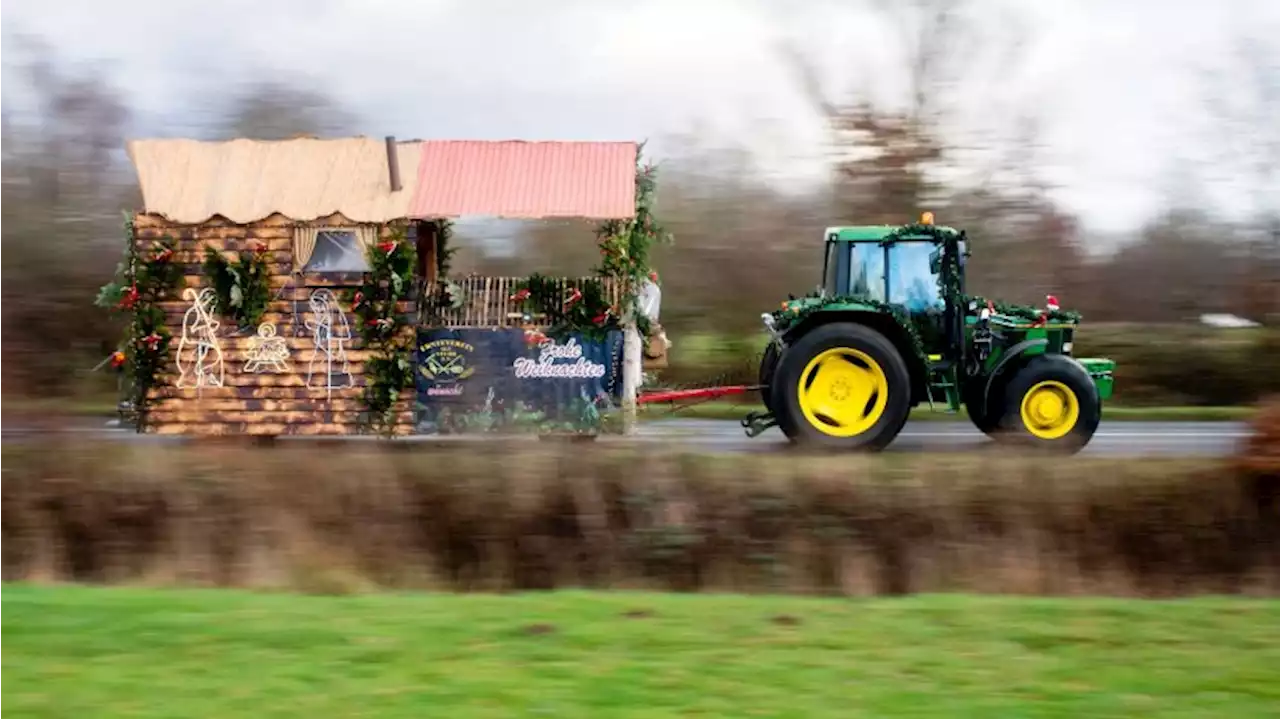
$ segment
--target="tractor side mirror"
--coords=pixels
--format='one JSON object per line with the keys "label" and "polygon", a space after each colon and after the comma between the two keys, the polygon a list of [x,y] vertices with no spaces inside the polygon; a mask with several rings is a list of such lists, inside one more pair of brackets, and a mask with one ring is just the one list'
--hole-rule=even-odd
{"label": "tractor side mirror", "polygon": [[941,262],[941,247],[931,252],[929,256],[929,263],[930,271],[935,274],[939,273],[942,269]]}

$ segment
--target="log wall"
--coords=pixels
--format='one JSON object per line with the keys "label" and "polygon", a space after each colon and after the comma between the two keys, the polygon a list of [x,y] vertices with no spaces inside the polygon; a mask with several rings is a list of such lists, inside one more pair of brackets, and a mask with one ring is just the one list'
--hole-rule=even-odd
{"label": "log wall", "polygon": [[[349,307],[343,306],[354,338],[346,346],[348,365],[354,385],[326,390],[322,377],[317,378],[318,387],[307,387],[308,364],[314,349],[311,333],[305,329],[310,294],[319,287],[329,287],[336,293],[359,284],[358,276],[292,275],[292,246],[294,221],[278,215],[245,226],[217,217],[199,225],[177,225],[160,216],[139,214],[135,219],[135,241],[144,249],[166,235],[178,240],[177,261],[184,265],[187,287],[199,288],[208,285],[201,268],[206,245],[233,255],[260,242],[268,247],[273,299],[262,321],[274,323],[289,348],[288,372],[245,372],[248,345],[257,328],[239,332],[232,318],[220,317],[217,335],[222,352],[225,377],[224,387],[176,388],[178,371],[171,351],[169,371],[152,394],[155,400],[146,430],[158,434],[202,435],[347,435],[357,433],[362,402],[364,362],[369,355],[359,340]],[[182,333],[183,316],[191,304],[179,299],[164,303],[175,352]],[[349,227],[355,224],[336,214],[309,224],[326,227]],[[406,433],[411,426],[411,404],[407,398],[401,406],[399,432]],[[382,237],[389,239],[398,227],[392,224],[381,227]],[[406,302],[401,310],[410,315],[413,304]]]}

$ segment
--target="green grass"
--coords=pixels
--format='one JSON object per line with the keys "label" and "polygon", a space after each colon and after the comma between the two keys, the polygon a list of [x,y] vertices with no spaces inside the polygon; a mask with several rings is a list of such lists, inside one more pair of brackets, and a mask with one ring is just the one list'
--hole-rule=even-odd
{"label": "green grass", "polygon": [[[1256,409],[1252,407],[1117,407],[1104,405],[1102,418],[1106,421],[1239,421],[1251,418]],[[681,418],[740,420],[752,411],[764,411],[763,405],[755,403],[738,403],[726,401],[711,401],[688,406],[672,413],[676,405],[649,405],[644,407],[642,416],[654,420]],[[934,412],[925,405],[914,409],[910,418],[915,421],[967,421],[967,415],[963,409],[958,413],[949,413],[941,406]]]}
{"label": "green grass", "polygon": [[530,595],[386,595],[314,597],[223,591],[7,587],[2,627],[10,643],[4,660],[3,689],[10,716],[177,717],[664,717],[668,716],[887,717],[1272,717],[1280,703],[1280,602],[1210,598],[1164,602],[940,596],[866,600],[568,592]]}

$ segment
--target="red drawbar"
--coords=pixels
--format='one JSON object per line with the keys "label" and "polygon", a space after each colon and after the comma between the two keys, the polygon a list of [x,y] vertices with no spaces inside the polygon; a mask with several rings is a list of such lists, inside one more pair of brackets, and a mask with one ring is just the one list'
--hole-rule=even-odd
{"label": "red drawbar", "polygon": [[679,390],[659,391],[646,394],[640,394],[637,398],[637,404],[700,399],[713,399],[724,396],[743,394],[759,387],[742,385],[740,386],[732,386]]}

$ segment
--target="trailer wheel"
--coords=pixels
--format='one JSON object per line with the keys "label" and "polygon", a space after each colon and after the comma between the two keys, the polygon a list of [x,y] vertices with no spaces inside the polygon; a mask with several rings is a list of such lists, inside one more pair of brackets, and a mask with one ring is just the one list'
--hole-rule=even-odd
{"label": "trailer wheel", "polygon": [[1087,446],[1100,423],[1101,404],[1095,385],[1085,369],[1077,362],[1063,355],[1043,355],[1033,359],[1015,374],[1006,386],[1003,415],[1000,424],[1000,439],[1015,442],[1022,445],[1074,454]]}
{"label": "trailer wheel", "polygon": [[771,340],[762,355],[758,376],[758,384],[761,385],[760,394],[766,410],[773,412],[771,390],[771,386],[780,356],[779,348],[777,342]]}
{"label": "trailer wheel", "polygon": [[879,450],[888,445],[900,432],[908,417],[912,392],[907,365],[895,346],[883,334],[863,325],[852,323],[832,323],[819,326],[803,336],[783,353],[771,382],[772,406],[780,428],[796,444],[843,450]]}

